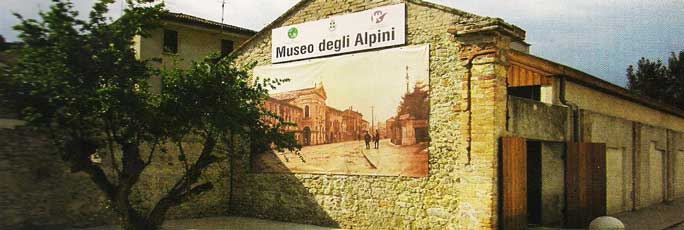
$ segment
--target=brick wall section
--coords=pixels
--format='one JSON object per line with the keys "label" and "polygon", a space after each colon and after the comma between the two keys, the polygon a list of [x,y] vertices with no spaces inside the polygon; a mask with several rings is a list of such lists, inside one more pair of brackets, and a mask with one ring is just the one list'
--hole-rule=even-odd
{"label": "brick wall section", "polygon": [[[472,79],[472,133],[468,131],[468,114],[466,110],[468,67],[466,61],[457,57],[465,48],[464,44],[446,31],[451,28],[472,24],[490,19],[439,7],[417,1],[407,1],[407,45],[430,43],[430,86],[431,90],[430,119],[429,176],[424,178],[297,174],[263,174],[250,172],[246,158],[237,163],[234,191],[235,205],[232,209],[236,214],[296,222],[338,226],[344,228],[377,229],[465,229],[494,228],[496,224],[496,188],[497,141],[504,129],[506,92],[505,83],[506,68],[499,53],[481,57],[474,61],[471,69]],[[334,15],[360,11],[380,6],[400,3],[405,1],[371,1],[351,0],[337,1],[333,5],[327,0],[308,1],[276,23],[277,27],[321,19]],[[238,62],[245,63],[256,61],[261,65],[270,64],[271,51],[270,29],[267,28],[238,50]],[[488,42],[497,47],[510,41],[489,38]],[[467,135],[472,134],[472,148],[469,161],[467,151]]]}

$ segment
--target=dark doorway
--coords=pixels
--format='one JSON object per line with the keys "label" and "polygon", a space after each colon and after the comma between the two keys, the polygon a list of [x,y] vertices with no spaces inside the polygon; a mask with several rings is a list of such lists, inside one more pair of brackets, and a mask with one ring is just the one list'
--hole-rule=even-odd
{"label": "dark doorway", "polygon": [[532,100],[536,101],[540,101],[541,99],[541,86],[537,85],[535,86],[530,86],[512,87],[507,87],[508,95]]}
{"label": "dark doorway", "polygon": [[303,130],[304,140],[304,145],[310,145],[311,143],[311,131],[309,127],[305,127]]}
{"label": "dark doorway", "polygon": [[417,143],[430,141],[429,140],[428,137],[428,133],[427,128],[415,128],[414,130]]}
{"label": "dark doorway", "polygon": [[527,141],[526,146],[527,144],[527,204],[528,210],[527,217],[529,225],[536,226],[540,225],[542,222],[541,214],[542,204],[541,200],[542,196],[542,187],[541,146],[541,142],[535,141]]}

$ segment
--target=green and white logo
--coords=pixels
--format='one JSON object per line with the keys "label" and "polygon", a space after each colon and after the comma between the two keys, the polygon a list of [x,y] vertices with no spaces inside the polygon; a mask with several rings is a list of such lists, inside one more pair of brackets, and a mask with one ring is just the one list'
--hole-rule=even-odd
{"label": "green and white logo", "polygon": [[295,27],[293,27],[289,29],[288,33],[288,37],[291,39],[293,39],[297,37],[298,33],[298,29]]}

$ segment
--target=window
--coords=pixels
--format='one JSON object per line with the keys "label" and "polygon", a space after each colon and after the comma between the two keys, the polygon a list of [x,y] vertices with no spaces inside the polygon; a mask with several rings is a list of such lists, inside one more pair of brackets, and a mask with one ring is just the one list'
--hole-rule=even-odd
{"label": "window", "polygon": [[307,118],[309,118],[309,106],[307,105],[305,105],[304,113],[304,117]]}
{"label": "window", "polygon": [[541,99],[541,86],[537,85],[535,86],[528,86],[512,87],[508,87],[508,95],[538,101],[542,100]]}
{"label": "window", "polygon": [[221,40],[221,55],[222,57],[227,55],[233,51],[234,45],[233,41],[229,40]]}
{"label": "window", "polygon": [[177,31],[169,30],[164,30],[163,47],[163,52],[176,54],[178,51],[178,35]]}

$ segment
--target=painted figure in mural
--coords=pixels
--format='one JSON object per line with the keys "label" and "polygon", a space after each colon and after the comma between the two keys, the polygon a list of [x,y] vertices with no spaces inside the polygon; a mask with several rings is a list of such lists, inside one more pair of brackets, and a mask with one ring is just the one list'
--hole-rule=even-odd
{"label": "painted figure in mural", "polygon": [[374,148],[377,149],[379,148],[379,143],[380,137],[379,130],[376,129],[376,130],[375,134],[373,138],[374,142]]}
{"label": "painted figure in mural", "polygon": [[364,138],[366,149],[370,149],[370,146],[371,136],[368,131],[366,131],[364,137]]}

